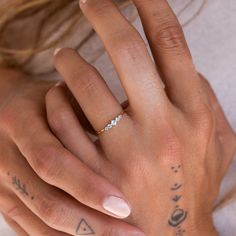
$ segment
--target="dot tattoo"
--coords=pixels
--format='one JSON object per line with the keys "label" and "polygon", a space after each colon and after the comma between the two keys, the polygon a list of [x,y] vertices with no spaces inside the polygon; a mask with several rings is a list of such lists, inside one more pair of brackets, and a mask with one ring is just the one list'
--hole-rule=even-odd
{"label": "dot tattoo", "polygon": [[180,171],[181,165],[177,165],[179,166],[172,166],[171,169],[174,173],[178,173]]}

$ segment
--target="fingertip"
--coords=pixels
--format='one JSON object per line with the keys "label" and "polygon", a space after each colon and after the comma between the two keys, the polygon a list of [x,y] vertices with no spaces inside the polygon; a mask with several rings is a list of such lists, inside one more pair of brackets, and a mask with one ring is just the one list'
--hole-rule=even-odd
{"label": "fingertip", "polygon": [[131,213],[131,208],[128,202],[122,198],[115,196],[110,196],[106,198],[103,203],[103,207],[105,210],[118,218],[123,219],[127,218]]}

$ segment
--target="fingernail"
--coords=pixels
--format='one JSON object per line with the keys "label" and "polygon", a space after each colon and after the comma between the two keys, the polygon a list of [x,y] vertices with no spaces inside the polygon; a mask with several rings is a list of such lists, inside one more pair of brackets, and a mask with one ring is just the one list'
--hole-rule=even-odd
{"label": "fingernail", "polygon": [[60,81],[56,83],[55,86],[56,87],[60,86],[64,84],[64,81]]}
{"label": "fingernail", "polygon": [[54,51],[54,55],[55,57],[62,48],[56,48]]}
{"label": "fingernail", "polygon": [[120,218],[126,218],[130,215],[131,211],[131,209],[127,202],[124,200],[118,197],[113,196],[109,196],[111,197],[106,198],[103,204],[104,209]]}

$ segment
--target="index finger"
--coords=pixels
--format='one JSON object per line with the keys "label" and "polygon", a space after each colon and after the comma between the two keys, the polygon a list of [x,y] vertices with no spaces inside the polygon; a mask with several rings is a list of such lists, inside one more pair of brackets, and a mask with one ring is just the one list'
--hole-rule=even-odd
{"label": "index finger", "polygon": [[139,34],[120,12],[113,2],[109,0],[102,0],[96,1],[88,0],[86,1],[80,1],[80,7],[85,15],[91,23],[102,40],[109,55],[117,71],[127,95],[131,108],[136,111],[145,110],[149,109],[153,111],[153,105],[163,104],[168,100],[163,89],[163,84],[144,42]]}
{"label": "index finger", "polygon": [[[78,158],[68,151],[62,145],[50,131],[43,119],[35,115],[36,119],[31,117],[30,122],[34,125],[30,125],[28,121],[21,127],[15,128],[15,130],[10,133],[11,138],[13,139],[20,151],[37,174],[42,179],[46,182],[63,190],[85,205],[104,213],[117,218],[127,218],[131,212],[130,206],[121,192],[103,177],[93,171]],[[95,156],[95,157],[99,160],[99,156]],[[25,132],[21,132],[23,128]]]}

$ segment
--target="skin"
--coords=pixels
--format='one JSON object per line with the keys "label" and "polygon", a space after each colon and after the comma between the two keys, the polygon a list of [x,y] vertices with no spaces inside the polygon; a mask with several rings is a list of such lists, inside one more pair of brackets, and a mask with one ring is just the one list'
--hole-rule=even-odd
{"label": "skin", "polygon": [[[116,231],[120,234],[135,235],[141,230],[126,223],[107,216],[107,214],[117,218],[117,216],[111,214],[102,207],[103,201],[107,196],[112,195],[125,199],[123,194],[107,180],[94,172],[75,156],[70,152],[64,148],[60,142],[51,131],[47,122],[45,108],[45,97],[48,91],[56,83],[51,81],[46,82],[33,80],[18,72],[1,67],[0,71],[1,75],[0,84],[1,96],[0,101],[0,148],[1,152],[0,159],[0,176],[1,180],[0,185],[0,211],[5,215],[6,219],[10,219],[10,225],[18,232],[23,231],[18,235],[24,235],[24,232],[29,235],[39,236],[46,235],[81,235],[77,230],[78,226],[84,221],[89,225],[91,224],[98,228],[97,232],[101,235],[111,231]],[[89,193],[94,190],[93,196]],[[109,227],[105,226],[109,223]]]}
{"label": "skin", "polygon": [[[51,128],[67,149],[77,156],[93,170],[108,179],[127,196],[132,206],[132,213],[127,222],[134,224],[142,229],[149,236],[163,235],[170,236],[194,235],[213,236],[217,235],[213,225],[212,218],[213,206],[218,194],[220,183],[229,166],[236,149],[236,138],[210,86],[195,69],[181,28],[176,18],[165,0],[133,0],[139,12],[156,63],[153,63],[144,43],[137,31],[130,25],[120,13],[112,1],[106,0],[95,1],[88,0],[80,3],[81,9],[100,37],[115,67],[128,98],[129,105],[125,110],[124,118],[113,128],[100,134],[96,142],[88,141],[88,145],[81,146],[77,141],[84,138],[83,129],[76,116],[65,94],[68,88],[70,90],[95,130],[99,131],[123,110],[105,83],[103,79],[95,69],[81,58],[77,52],[71,49],[61,49],[55,56],[55,66],[64,79],[66,84],[52,88],[46,96],[47,116]],[[94,163],[93,156],[87,157],[83,153],[90,152],[91,145],[98,151]],[[163,90],[163,83],[167,86]]]}
{"label": "skin", "polygon": [[[102,194],[107,195],[107,191],[115,188],[116,194],[121,194],[117,188],[127,196],[132,207],[132,214],[126,221],[139,227],[149,236],[164,235],[182,235],[178,231],[185,231],[189,235],[216,235],[211,218],[213,203],[217,195],[220,182],[229,165],[235,150],[235,135],[229,125],[209,85],[196,72],[179,25],[165,0],[147,1],[134,1],[140,13],[157,65],[153,64],[144,44],[137,32],[124,19],[110,1],[100,0],[81,4],[82,10],[100,36],[115,66],[128,97],[129,105],[126,109],[124,117],[117,126],[108,132],[101,134],[95,143],[88,139],[71,105],[66,85],[59,85],[51,89],[52,83],[37,83],[17,78],[18,85],[7,72],[9,80],[14,81],[9,85],[4,81],[2,87],[9,88],[1,103],[1,142],[3,152],[1,170],[1,193],[0,206],[13,228],[22,235],[78,235],[80,223],[86,221],[90,230],[90,235],[133,235],[138,230],[121,221],[112,219],[91,209],[102,210],[89,198],[100,194],[101,186],[108,186]],[[64,78],[67,85],[95,130],[99,131],[123,109],[116,100],[98,73],[74,51],[70,49],[63,49],[55,56],[55,66]],[[51,158],[53,145],[60,145],[60,152],[57,158]],[[46,93],[47,118],[51,128],[58,139],[50,131],[45,120],[44,99]],[[74,188],[86,193],[83,198],[74,194]],[[40,134],[35,135],[34,126]],[[117,23],[111,25],[111,18]],[[80,201],[89,207],[81,206]],[[43,147],[44,152],[37,153]],[[113,187],[105,180],[109,179]],[[165,82],[166,90],[162,89]],[[98,181],[102,177],[102,183]],[[91,185],[91,189],[85,188]]]}

